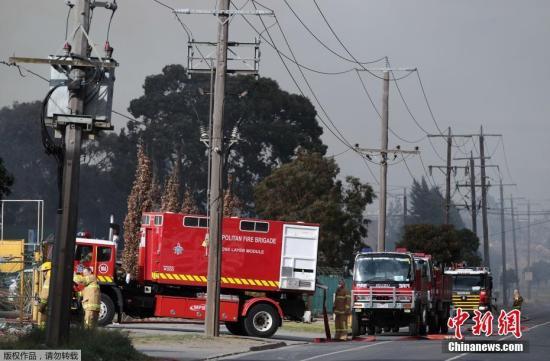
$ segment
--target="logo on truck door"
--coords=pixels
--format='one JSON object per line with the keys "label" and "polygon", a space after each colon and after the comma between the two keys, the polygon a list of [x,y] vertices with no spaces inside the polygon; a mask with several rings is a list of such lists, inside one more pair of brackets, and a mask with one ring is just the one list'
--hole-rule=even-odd
{"label": "logo on truck door", "polygon": [[108,265],[106,264],[100,264],[98,268],[98,271],[101,273],[107,273],[109,269]]}
{"label": "logo on truck door", "polygon": [[176,246],[173,248],[174,254],[178,256],[182,254],[184,252],[184,248],[181,246],[179,242],[178,242]]}

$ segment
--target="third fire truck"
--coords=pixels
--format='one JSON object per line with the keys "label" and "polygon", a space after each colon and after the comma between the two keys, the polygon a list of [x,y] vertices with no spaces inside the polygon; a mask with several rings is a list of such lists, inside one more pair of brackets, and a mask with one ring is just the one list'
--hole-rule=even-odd
{"label": "third fire truck", "polygon": [[472,315],[474,310],[478,310],[482,312],[491,311],[495,311],[495,306],[492,300],[492,289],[493,285],[491,271],[486,267],[470,267],[456,266],[445,270],[445,274],[451,276],[453,280],[453,286],[452,305],[453,309],[460,307],[463,311],[467,311]]}
{"label": "third fire truck", "polygon": [[[270,221],[232,217],[223,219],[220,318],[231,333],[261,337],[270,337],[281,325],[284,318],[299,319],[303,316],[305,309],[304,295],[312,295],[315,290],[319,225],[296,222]],[[101,295],[100,324],[110,323],[116,313],[120,316],[124,313],[136,318],[155,317],[185,318],[203,320],[205,315],[208,251],[208,218],[203,216],[168,213],[144,213],[141,228],[137,279],[128,280],[117,276],[115,260],[116,245],[110,241],[77,238],[77,248],[75,256],[75,271],[79,271],[83,266],[90,266],[100,282]]]}

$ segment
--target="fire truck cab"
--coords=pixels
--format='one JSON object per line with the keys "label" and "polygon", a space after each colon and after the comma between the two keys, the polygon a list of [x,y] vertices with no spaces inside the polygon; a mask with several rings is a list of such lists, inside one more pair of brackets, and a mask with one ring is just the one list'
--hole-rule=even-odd
{"label": "fire truck cab", "polygon": [[488,267],[453,267],[445,270],[445,274],[452,276],[453,281],[452,296],[452,310],[460,307],[463,311],[467,311],[472,315],[474,310],[478,310],[482,312],[491,311],[495,310],[492,301],[492,290],[493,284],[492,279],[492,275]]}
{"label": "fire truck cab", "polygon": [[400,327],[408,326],[410,335],[424,334],[426,330],[428,308],[427,299],[427,276],[424,268],[418,266],[412,254],[407,252],[369,252],[358,254],[355,260],[352,293],[352,332],[354,336],[365,333],[374,334],[378,328],[388,331],[398,332]]}
{"label": "fire truck cab", "polygon": [[89,267],[97,279],[100,286],[101,296],[100,310],[98,320],[98,325],[103,326],[109,324],[113,319],[115,314],[118,314],[120,319],[123,306],[123,300],[122,293],[116,282],[116,262],[117,246],[115,242],[111,242],[107,240],[84,238],[77,237],[73,270],[75,274],[81,274],[84,267]]}

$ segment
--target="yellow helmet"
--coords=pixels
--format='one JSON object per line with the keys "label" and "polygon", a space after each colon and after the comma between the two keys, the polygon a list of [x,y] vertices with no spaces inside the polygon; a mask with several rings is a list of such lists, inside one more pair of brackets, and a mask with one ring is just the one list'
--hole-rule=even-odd
{"label": "yellow helmet", "polygon": [[40,266],[40,271],[47,271],[51,270],[51,262],[49,261],[45,262]]}

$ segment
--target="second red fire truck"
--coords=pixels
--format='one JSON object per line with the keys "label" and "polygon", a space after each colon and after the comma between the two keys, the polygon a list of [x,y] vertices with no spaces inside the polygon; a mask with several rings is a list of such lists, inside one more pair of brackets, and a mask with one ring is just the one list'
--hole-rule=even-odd
{"label": "second red fire truck", "polygon": [[400,327],[408,327],[409,335],[425,334],[429,325],[430,332],[447,332],[446,324],[451,300],[451,279],[434,267],[430,256],[422,254],[415,255],[400,249],[399,252],[368,252],[357,254],[355,261],[352,294],[352,332],[354,336],[366,333],[373,334],[380,330],[398,332]]}
{"label": "second red fire truck", "polygon": [[[261,337],[271,337],[281,325],[284,318],[301,319],[305,310],[304,295],[313,294],[315,290],[319,225],[295,222],[269,221],[231,217],[223,219],[220,318],[231,333]],[[143,214],[138,265],[138,278],[129,280],[117,279],[115,256],[116,245],[110,241],[77,238],[77,249],[75,255],[75,272],[84,266],[91,266],[100,283],[101,297],[100,324],[109,324],[116,313],[120,316],[123,312],[135,318],[158,317],[204,319],[205,315],[208,250],[208,218],[204,216],[152,212]]]}

